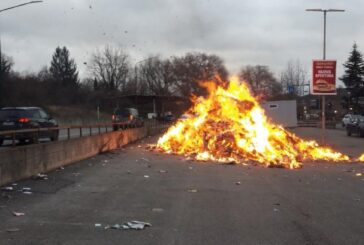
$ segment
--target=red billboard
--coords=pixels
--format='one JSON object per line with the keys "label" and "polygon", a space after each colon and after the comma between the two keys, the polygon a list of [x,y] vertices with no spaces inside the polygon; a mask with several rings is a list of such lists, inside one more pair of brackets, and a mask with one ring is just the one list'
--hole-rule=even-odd
{"label": "red billboard", "polygon": [[310,89],[311,87],[311,94],[316,95],[336,95],[336,60],[313,60],[312,73],[312,79]]}

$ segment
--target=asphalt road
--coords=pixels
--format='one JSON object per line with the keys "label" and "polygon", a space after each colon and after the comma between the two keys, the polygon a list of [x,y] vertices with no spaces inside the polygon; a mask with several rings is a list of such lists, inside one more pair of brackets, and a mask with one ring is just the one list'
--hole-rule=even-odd
{"label": "asphalt road", "polygon": [[[116,151],[98,156],[50,173],[48,180],[27,180],[18,182],[16,188],[31,187],[33,194],[27,195],[20,192],[2,193],[0,200],[0,244],[40,244],[154,244],[159,245],[232,244],[364,244],[364,165],[355,164],[309,163],[299,170],[275,169],[256,166],[226,165],[209,162],[205,163],[189,162],[178,156],[165,155],[147,151],[144,147],[146,142],[140,142]],[[340,134],[331,132],[330,138],[338,140],[336,147],[355,155],[364,149],[363,139],[346,137],[342,139]],[[132,220],[151,222],[152,226],[140,231],[103,229],[105,225],[119,224]],[[306,136],[314,135],[319,136],[317,129],[298,129],[296,133]],[[24,216],[14,217],[12,211],[25,212]],[[155,138],[148,138],[148,142],[155,142]],[[99,222],[103,227],[95,227]],[[353,150],[352,145],[358,146]]]}

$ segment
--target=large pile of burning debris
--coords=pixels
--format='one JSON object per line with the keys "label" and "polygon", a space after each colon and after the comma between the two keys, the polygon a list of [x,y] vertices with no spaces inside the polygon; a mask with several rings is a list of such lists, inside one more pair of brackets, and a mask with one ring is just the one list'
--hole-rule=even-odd
{"label": "large pile of burning debris", "polygon": [[304,140],[289,132],[279,125],[274,124],[268,120],[258,102],[251,94],[246,84],[240,82],[234,77],[226,88],[209,84],[209,96],[205,98],[196,98],[192,107],[188,112],[191,117],[176,122],[158,141],[156,149],[163,152],[181,155],[198,160],[210,160],[221,162],[245,163],[251,161],[272,167],[279,167],[296,168],[301,167],[302,163],[309,160],[341,161],[351,161],[348,156],[327,147],[322,147],[315,141]]}

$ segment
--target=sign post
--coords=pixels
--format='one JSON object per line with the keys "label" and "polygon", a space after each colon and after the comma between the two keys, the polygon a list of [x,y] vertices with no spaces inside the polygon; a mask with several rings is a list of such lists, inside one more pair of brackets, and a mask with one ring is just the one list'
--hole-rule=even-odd
{"label": "sign post", "polygon": [[322,141],[324,144],[325,138],[325,128],[326,124],[325,115],[325,95],[336,95],[336,60],[313,60],[312,65],[312,74],[311,87],[310,85],[311,90],[311,94],[316,95],[322,95],[322,102],[321,106],[322,110]]}
{"label": "sign post", "polygon": [[[326,60],[326,17],[328,12],[345,12],[345,10],[341,9],[306,9],[306,11],[323,12],[324,16],[324,33],[323,44],[323,60]],[[325,126],[326,128],[325,121],[325,95],[330,94],[336,94],[336,90],[335,93],[331,93],[325,92],[327,93],[321,93],[322,95],[322,142],[324,145],[325,141]],[[336,60],[335,62],[335,73],[336,71]]]}

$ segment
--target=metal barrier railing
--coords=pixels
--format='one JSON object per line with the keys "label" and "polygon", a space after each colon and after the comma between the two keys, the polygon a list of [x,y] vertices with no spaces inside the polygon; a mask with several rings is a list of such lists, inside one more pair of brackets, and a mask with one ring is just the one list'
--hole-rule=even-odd
{"label": "metal barrier railing", "polygon": [[[145,120],[142,126],[136,124],[124,123],[109,123],[86,125],[74,125],[54,127],[44,128],[34,128],[14,130],[0,131],[0,139],[11,140],[11,145],[15,146],[17,140],[22,137],[17,137],[22,134],[27,134],[25,138],[30,138],[34,139],[34,142],[37,143],[43,132],[57,131],[57,135],[62,130],[66,130],[66,140],[70,140],[71,138],[87,136],[98,134],[106,133],[115,130],[125,130],[130,128],[145,127],[152,127],[150,128],[169,125],[166,123],[154,120]],[[72,135],[72,130],[76,130],[79,132],[78,135]],[[85,133],[85,129],[89,132]]]}

